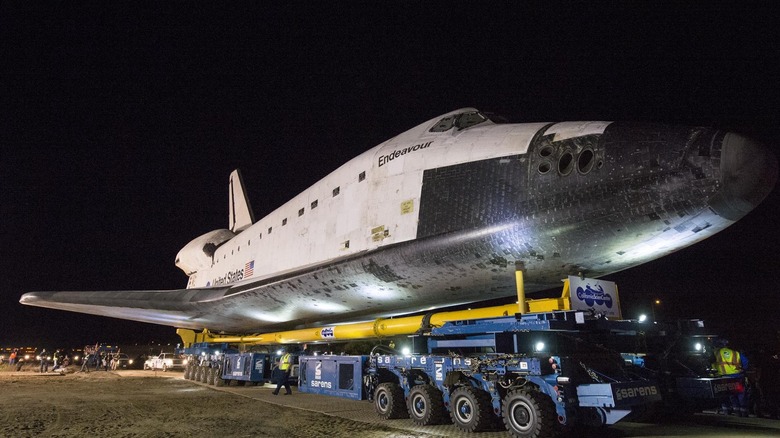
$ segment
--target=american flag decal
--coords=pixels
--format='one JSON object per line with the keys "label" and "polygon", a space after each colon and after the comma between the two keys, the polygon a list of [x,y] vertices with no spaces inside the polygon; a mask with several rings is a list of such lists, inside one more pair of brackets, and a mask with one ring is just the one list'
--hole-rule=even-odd
{"label": "american flag decal", "polygon": [[253,260],[245,264],[244,273],[244,278],[251,277],[253,274],[254,265],[255,261]]}

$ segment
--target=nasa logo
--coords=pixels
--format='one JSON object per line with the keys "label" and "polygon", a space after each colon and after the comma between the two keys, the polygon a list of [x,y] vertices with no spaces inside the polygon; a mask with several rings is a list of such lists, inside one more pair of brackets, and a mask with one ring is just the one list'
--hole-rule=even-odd
{"label": "nasa logo", "polygon": [[332,327],[327,327],[322,329],[320,333],[322,338],[333,338],[334,336],[334,328]]}

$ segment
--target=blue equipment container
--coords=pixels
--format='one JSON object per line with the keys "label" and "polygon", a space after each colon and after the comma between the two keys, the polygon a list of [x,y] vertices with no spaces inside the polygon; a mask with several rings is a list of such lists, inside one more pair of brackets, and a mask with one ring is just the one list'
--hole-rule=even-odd
{"label": "blue equipment container", "polygon": [[320,356],[299,356],[300,369],[299,388],[301,392],[315,393],[358,400],[367,399],[363,386],[363,370],[368,360],[368,356],[347,356],[324,355]]}
{"label": "blue equipment container", "polygon": [[257,384],[261,384],[270,379],[269,354],[261,353],[240,353],[236,354],[229,354],[225,355],[222,373],[222,379],[228,381],[234,380],[236,381],[253,382]]}

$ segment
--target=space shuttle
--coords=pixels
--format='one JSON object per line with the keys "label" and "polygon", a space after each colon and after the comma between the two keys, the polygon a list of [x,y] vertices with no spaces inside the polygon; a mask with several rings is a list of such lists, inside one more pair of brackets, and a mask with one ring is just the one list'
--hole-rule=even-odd
{"label": "space shuttle", "polygon": [[740,134],[707,127],[688,127],[603,121],[507,124],[473,108],[464,108],[433,118],[358,155],[260,220],[255,218],[239,171],[230,174],[228,228],[211,231],[187,243],[176,256],[175,264],[189,276],[186,288],[174,290],[74,291],[27,292],[20,299],[24,304],[184,328],[232,333],[259,333],[387,317],[454,305],[515,296],[515,262],[525,265],[525,289],[529,293],[558,287],[567,275],[603,276],[660,258],[722,231],[756,207],[776,185],[778,160],[763,146]]}

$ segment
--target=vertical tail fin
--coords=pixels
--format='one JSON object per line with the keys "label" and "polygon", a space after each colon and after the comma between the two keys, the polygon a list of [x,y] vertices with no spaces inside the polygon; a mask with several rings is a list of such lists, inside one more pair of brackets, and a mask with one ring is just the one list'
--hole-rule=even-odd
{"label": "vertical tail fin", "polygon": [[253,224],[255,220],[251,206],[247,197],[240,171],[237,169],[230,174],[229,191],[229,227],[232,232],[239,233]]}

